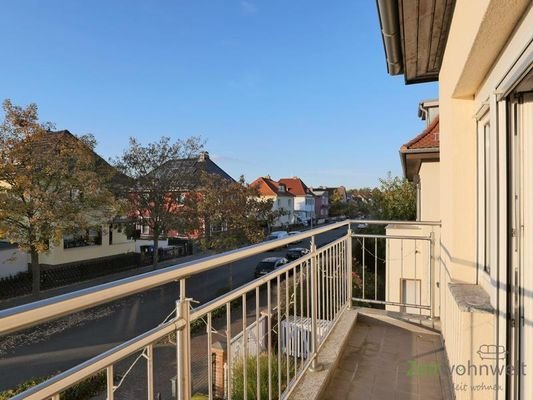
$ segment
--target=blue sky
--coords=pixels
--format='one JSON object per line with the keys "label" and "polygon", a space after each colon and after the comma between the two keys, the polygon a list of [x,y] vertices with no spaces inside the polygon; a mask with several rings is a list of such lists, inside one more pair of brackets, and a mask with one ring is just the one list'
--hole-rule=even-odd
{"label": "blue sky", "polygon": [[332,0],[260,0],[89,1],[19,0],[3,2],[0,23],[2,58],[0,65],[0,97],[22,105],[34,102],[39,105],[41,120],[55,122],[57,129],[68,129],[75,133],[93,133],[98,141],[97,152],[106,158],[119,155],[127,145],[130,135],[148,143],[163,135],[179,138],[200,134],[207,142],[207,149],[219,165],[234,177],[244,174],[249,181],[268,173],[274,178],[299,176],[309,185],[373,186],[390,171],[396,175],[402,174],[397,149],[424,128],[417,116],[418,101],[437,97],[438,91],[435,83],[405,86],[402,76],[387,76],[375,1]]}

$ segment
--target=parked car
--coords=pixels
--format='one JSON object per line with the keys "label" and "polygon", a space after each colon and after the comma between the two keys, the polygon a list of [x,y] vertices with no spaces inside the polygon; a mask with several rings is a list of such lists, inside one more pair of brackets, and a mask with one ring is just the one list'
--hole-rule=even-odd
{"label": "parked car", "polygon": [[284,265],[288,263],[287,259],[283,257],[269,257],[260,261],[257,265],[255,269],[255,277],[257,278],[267,274]]}
{"label": "parked car", "polygon": [[288,237],[289,235],[290,234],[286,231],[277,231],[273,232],[268,236],[265,239],[265,241],[274,240]]}
{"label": "parked car", "polygon": [[[289,236],[293,236],[303,233],[300,231],[292,231],[288,233]],[[301,240],[297,240],[299,241],[295,241],[294,243],[300,243],[303,241]]]}
{"label": "parked car", "polygon": [[305,248],[295,247],[297,248],[291,248],[287,251],[286,258],[289,260],[295,260],[309,253],[309,250]]}

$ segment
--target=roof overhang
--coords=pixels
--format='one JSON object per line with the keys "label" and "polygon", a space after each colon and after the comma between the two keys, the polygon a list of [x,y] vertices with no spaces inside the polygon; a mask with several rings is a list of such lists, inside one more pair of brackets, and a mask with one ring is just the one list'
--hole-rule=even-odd
{"label": "roof overhang", "polygon": [[405,177],[411,182],[416,181],[416,178],[419,173],[422,162],[438,162],[440,159],[440,152],[439,148],[427,148],[423,149],[400,149],[400,155],[403,172]]}
{"label": "roof overhang", "polygon": [[388,74],[395,75],[404,74],[406,84],[433,81],[437,81],[441,65],[455,5],[455,0],[377,0],[377,5],[387,63]]}

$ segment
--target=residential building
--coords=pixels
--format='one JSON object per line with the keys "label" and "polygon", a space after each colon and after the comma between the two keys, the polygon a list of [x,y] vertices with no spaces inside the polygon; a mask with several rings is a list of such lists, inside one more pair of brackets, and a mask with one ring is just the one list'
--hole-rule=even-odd
{"label": "residential building", "polygon": [[[212,159],[207,151],[203,151],[196,157],[167,161],[161,168],[179,174],[185,174],[191,181],[191,186],[196,191],[202,191],[198,186],[198,183],[203,173],[220,176],[226,181],[231,182],[236,181],[218,165]],[[141,220],[137,225],[137,230],[139,239],[136,244],[136,248],[139,249],[141,245],[152,244],[152,232],[148,225]],[[172,230],[167,233],[166,237],[160,238],[160,246],[164,247],[168,245],[168,239],[190,237],[197,237],[199,232],[181,232],[177,230]],[[187,187],[185,182],[184,187],[176,188],[175,195],[181,197],[192,191]],[[213,232],[224,230],[224,226],[212,226],[208,228]],[[149,218],[149,215],[145,215],[144,218]]]}
{"label": "residential building", "polygon": [[279,184],[285,186],[288,192],[294,196],[294,212],[297,220],[301,223],[307,223],[311,221],[311,219],[315,218],[315,200],[312,192],[299,177],[293,177],[291,178],[283,178],[279,180]]}
{"label": "residential building", "polygon": [[[533,381],[521,367],[533,365],[533,269],[532,231],[533,221],[533,195],[531,181],[533,166],[533,18],[532,3],[526,0],[512,1],[485,0],[441,2],[410,2],[378,1],[378,5],[389,74],[403,74],[407,83],[439,80],[439,166],[440,172],[439,213],[442,224],[440,243],[440,256],[436,257],[440,306],[440,318],[447,357],[451,365],[473,365],[487,364],[510,372],[499,374],[453,373],[452,378],[455,385],[464,389],[454,391],[457,399],[529,399],[533,393]],[[495,388],[490,391],[475,391],[478,385]],[[421,197],[421,209],[432,200]]]}
{"label": "residential building", "polygon": [[[120,257],[135,250],[135,242],[127,237],[122,221],[115,219],[73,232],[65,235],[57,245],[51,244],[48,251],[39,255],[39,261],[42,267],[52,267],[74,265],[83,262],[99,262]],[[112,166],[96,153],[92,152],[96,160],[96,166],[112,175],[113,191],[120,192],[122,187],[129,178],[115,170]],[[56,140],[79,140],[70,131],[66,130],[48,132],[42,146],[48,146]],[[9,259],[15,264],[20,266],[21,255],[17,253],[15,258]],[[11,268],[18,271],[22,268],[12,265]],[[29,264],[29,254],[24,254],[28,259]]]}
{"label": "residential building", "polygon": [[281,210],[283,213],[272,225],[276,227],[289,225],[295,223],[295,214],[294,210],[295,202],[295,195],[289,192],[285,184],[277,182],[270,178],[270,176],[263,177],[259,177],[250,184],[251,187],[256,187],[259,193],[260,198],[266,200],[273,200],[273,211]]}
{"label": "residential building", "polygon": [[425,130],[405,144],[400,149],[400,157],[404,175],[407,179],[416,185],[417,193],[417,220],[434,221],[440,220],[440,179],[439,156],[439,119],[438,114],[435,114],[432,120],[427,119],[428,124]]}
{"label": "residential building", "polygon": [[28,254],[20,250],[16,244],[11,244],[5,241],[0,241],[0,278],[4,278],[6,277],[13,276],[19,273],[28,271],[29,263],[29,259]]}
{"label": "residential building", "polygon": [[316,188],[310,188],[315,197],[315,215],[317,219],[326,219],[329,215],[329,192],[326,188],[322,187]]}
{"label": "residential building", "polygon": [[[417,221],[440,221],[440,179],[439,156],[439,125],[438,102],[434,100],[421,102],[419,106],[419,116],[426,121],[426,128],[419,134],[400,147],[399,153],[404,176],[416,185],[417,195]],[[430,248],[423,239],[419,241],[409,241],[391,240],[387,243],[386,254],[387,267],[385,280],[387,301],[391,303],[428,304],[430,300],[428,291],[421,290],[430,279],[429,270],[420,266],[425,265],[430,256]],[[435,242],[440,239],[439,232],[434,230],[431,226],[410,225],[398,225],[392,224],[387,226],[386,232],[388,236],[406,236],[422,238],[433,235]],[[427,311],[392,305],[388,305],[387,309],[393,311],[400,311],[430,315]],[[435,254],[431,257],[438,257],[441,249],[435,249]],[[437,277],[436,284],[440,283]],[[427,104],[432,104],[428,109]]]}

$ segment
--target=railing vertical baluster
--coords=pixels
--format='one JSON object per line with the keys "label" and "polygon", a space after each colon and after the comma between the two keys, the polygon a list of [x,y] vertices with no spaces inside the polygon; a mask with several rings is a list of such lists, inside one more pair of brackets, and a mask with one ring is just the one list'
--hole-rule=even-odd
{"label": "railing vertical baluster", "polygon": [[310,356],[311,352],[311,330],[312,332],[311,325],[311,298],[312,294],[310,289],[311,281],[311,258],[306,263],[306,324],[308,324],[308,329],[306,332],[309,332],[309,335],[306,334],[306,352],[307,360]]}
{"label": "railing vertical baluster", "polygon": [[334,283],[335,283],[334,275],[335,259],[336,246],[332,246],[330,249],[330,253],[328,270],[329,284],[328,283],[329,289],[330,306],[329,309],[329,320],[334,320],[335,313],[335,309],[336,295]]}
{"label": "railing vertical baluster", "polygon": [[261,341],[260,334],[259,318],[260,306],[260,292],[259,287],[256,287],[255,293],[256,299],[256,322],[255,320],[256,326],[256,395],[256,399],[260,400],[260,339]]}
{"label": "railing vertical baluster", "polygon": [[180,285],[180,297],[176,305],[177,309],[177,318],[185,320],[185,326],[182,328],[177,330],[176,338],[177,372],[176,380],[177,388],[177,400],[189,400],[191,396],[190,353],[190,299],[186,299],[186,282],[184,278],[179,281]]}
{"label": "railing vertical baluster", "polygon": [[207,357],[208,365],[207,363],[208,369],[208,396],[209,400],[213,400],[213,374],[212,351],[212,314],[210,311],[207,315]]}
{"label": "railing vertical baluster", "polygon": [[271,319],[272,315],[271,296],[271,279],[267,283],[267,306],[268,318],[267,322],[268,326],[267,327],[268,331],[267,333],[268,337],[267,338],[268,342],[267,346],[268,360],[268,399],[271,400],[272,398],[272,381],[271,377],[272,371],[272,362],[271,355],[272,351],[271,346],[271,339],[272,341],[271,334],[272,328]]}
{"label": "railing vertical baluster", "polygon": [[335,266],[335,257],[336,247],[335,245],[330,248],[330,263],[328,268],[329,296],[330,300],[329,315],[329,320],[333,322],[335,315],[335,303],[336,301],[335,282],[334,270]]}
{"label": "railing vertical baluster", "polygon": [[286,329],[285,334],[286,340],[285,344],[286,358],[286,365],[287,387],[290,381],[290,372],[289,368],[290,362],[290,349],[289,344],[294,344],[291,336],[292,332],[290,321],[290,309],[289,286],[289,276],[288,271],[285,274],[285,298],[286,308],[285,312],[286,324]]}
{"label": "railing vertical baluster", "polygon": [[303,371],[304,359],[304,353],[303,342],[305,333],[304,326],[304,318],[303,320],[304,312],[304,296],[303,285],[304,273],[303,268],[304,270],[304,265],[302,262],[300,265],[300,276],[299,280],[300,292],[300,318],[299,320],[301,325],[299,329],[300,334],[299,349],[300,349],[301,365]]}
{"label": "railing vertical baluster", "polygon": [[154,400],[154,363],[154,359],[153,344],[149,344],[146,348],[147,373],[147,400]]}
{"label": "railing vertical baluster", "polygon": [[352,253],[353,249],[352,238],[353,231],[352,233],[351,225],[349,224],[347,234],[346,248],[347,266],[347,286],[348,284],[347,290],[348,302],[349,308],[351,308],[353,295],[352,291],[353,289],[353,272],[352,259],[353,261]]}
{"label": "railing vertical baluster", "polygon": [[322,369],[322,367],[318,362],[318,336],[317,315],[318,311],[317,307],[318,299],[317,283],[318,279],[317,272],[317,265],[318,257],[316,254],[316,245],[314,236],[311,237],[311,255],[312,253],[311,261],[311,312],[312,316],[311,321],[312,321],[311,328],[312,355],[313,359],[310,368],[311,371],[318,371]]}
{"label": "railing vertical baluster", "polygon": [[365,239],[363,236],[362,241],[362,298],[365,299],[365,251],[366,253],[365,246]]}
{"label": "railing vertical baluster", "polygon": [[378,238],[374,238],[374,258],[375,262],[374,269],[374,285],[375,287],[374,300],[378,300],[377,294],[378,290],[377,288],[378,286],[378,282],[377,263],[378,258],[377,247],[377,242]]}
{"label": "railing vertical baluster", "polygon": [[232,374],[233,372],[232,359],[231,338],[232,340],[231,327],[231,301],[226,304],[226,322],[227,326],[226,335],[227,372],[227,380],[224,386],[226,387],[227,399],[230,400],[232,399]]}
{"label": "railing vertical baluster", "polygon": [[[276,299],[277,303],[277,327],[278,337],[277,344],[278,350],[277,355],[278,369],[277,367],[278,375],[278,397],[281,397],[281,389],[282,385],[281,380],[281,342],[283,337],[281,323],[280,300],[281,293],[280,286],[280,274],[277,277],[277,283],[276,287],[277,293]],[[287,344],[287,336],[285,333],[285,347]]]}
{"label": "railing vertical baluster", "polygon": [[242,351],[243,357],[242,359],[243,363],[243,380],[244,386],[243,390],[244,396],[244,400],[246,400],[248,395],[247,390],[248,383],[247,382],[247,371],[248,351],[248,347],[247,324],[247,311],[246,298],[246,294],[242,294],[242,326],[243,332],[242,336],[243,340],[243,353]]}
{"label": "railing vertical baluster", "polygon": [[435,301],[435,256],[435,238],[433,230],[430,233],[429,247],[430,245],[429,254],[429,265],[430,269],[429,273],[430,289],[429,297],[430,307],[430,316],[434,325],[435,309],[436,306]]}
{"label": "railing vertical baluster", "polygon": [[323,270],[324,268],[323,274],[325,281],[324,294],[325,298],[323,298],[323,305],[325,313],[324,319],[331,320],[330,300],[331,296],[331,279],[330,268],[331,264],[330,262],[332,255],[332,250],[333,249],[329,248],[324,251],[324,257]]}
{"label": "railing vertical baluster", "polygon": [[297,357],[299,346],[299,330],[297,327],[297,312],[298,306],[297,297],[298,299],[297,292],[297,264],[292,270],[293,278],[293,295],[292,293],[294,303],[293,308],[293,335],[295,339],[294,354],[293,353],[294,361],[294,368],[295,366],[294,373],[296,378],[297,372]]}
{"label": "railing vertical baluster", "polygon": [[113,365],[111,365],[106,368],[107,388],[107,394],[106,399],[109,400],[114,400],[114,378]]}
{"label": "railing vertical baluster", "polygon": [[340,259],[339,255],[340,251],[340,247],[338,243],[335,246],[335,260],[333,268],[333,287],[335,294],[335,308],[333,311],[333,319],[337,319],[337,314],[339,311],[339,278],[338,280],[340,265]]}

